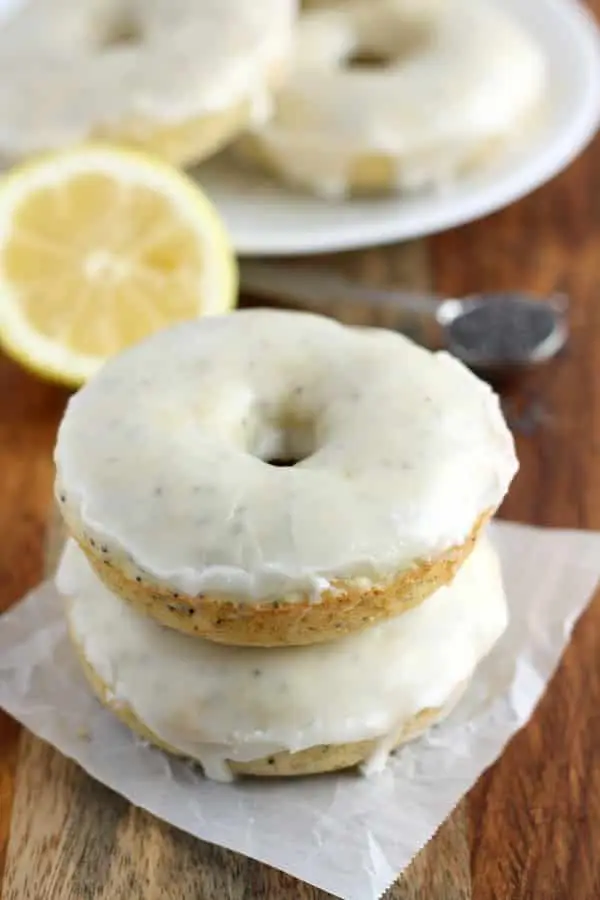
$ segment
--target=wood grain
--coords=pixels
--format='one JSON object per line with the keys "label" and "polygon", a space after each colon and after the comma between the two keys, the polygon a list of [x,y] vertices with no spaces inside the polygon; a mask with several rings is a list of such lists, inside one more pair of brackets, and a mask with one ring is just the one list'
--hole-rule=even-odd
{"label": "wood grain", "polygon": [[[558,288],[572,295],[572,340],[566,355],[546,371],[507,392],[504,404],[516,427],[522,469],[503,511],[507,517],[540,524],[600,528],[600,298],[597,272],[600,255],[600,141],[565,174],[524,201],[492,217],[414,246],[344,254],[321,261],[375,284],[423,284],[432,279],[441,292],[457,294],[479,288],[523,287],[542,292]],[[414,864],[410,877],[395,886],[388,899],[454,900],[471,896],[477,900],[597,900],[600,893],[600,768],[595,762],[600,739],[600,597],[582,620],[548,692],[529,726],[513,740],[500,761],[483,777],[468,798],[470,842],[459,813]],[[7,900],[121,900],[178,900],[321,899],[323,895],[271,869],[198,842],[136,810],[40,742],[24,734],[0,712],[0,895]],[[66,394],[58,388],[43,384],[0,357],[0,466],[2,473],[0,513],[0,609],[5,608],[41,578],[42,546],[51,492],[51,450]],[[469,850],[473,883],[470,889],[467,863]]]}
{"label": "wood grain", "polygon": [[[8,606],[39,581],[42,575],[42,547],[51,493],[52,473],[51,456],[57,423],[65,402],[65,393],[54,386],[43,384],[0,355],[0,468],[1,476],[0,499],[0,611]],[[0,885],[3,871],[10,826],[18,752],[19,728],[0,709]]]}
{"label": "wood grain", "polygon": [[[521,470],[502,512],[508,517],[536,524],[600,529],[600,298],[598,290],[598,260],[600,256],[600,141],[596,143],[574,166],[551,185],[489,220],[451,232],[430,242],[437,287],[449,293],[467,291],[477,285],[483,288],[518,286],[535,291],[566,290],[571,296],[572,341],[563,359],[513,392],[511,409],[538,409],[540,425],[517,436]],[[600,769],[595,761],[600,740],[600,596],[580,623],[551,687],[527,729],[517,735],[497,765],[482,778],[470,797],[473,839],[473,894],[477,898],[509,897],[513,900],[597,900],[600,894]]]}
{"label": "wood grain", "polygon": [[[88,900],[276,900],[326,900],[328,895],[285,874],[240,855],[201,842],[134,807],[118,795],[87,776],[80,768],[44,743],[24,733],[21,746],[8,865],[1,895],[4,900]],[[470,900],[469,846],[461,807],[439,831],[434,841],[419,855],[405,876],[386,895],[386,900]]]}

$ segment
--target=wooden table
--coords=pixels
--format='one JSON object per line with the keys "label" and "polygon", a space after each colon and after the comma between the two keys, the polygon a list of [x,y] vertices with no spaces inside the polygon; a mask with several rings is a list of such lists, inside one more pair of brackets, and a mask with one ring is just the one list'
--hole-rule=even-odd
{"label": "wooden table", "polygon": [[[539,292],[566,291],[572,296],[572,340],[565,357],[505,396],[506,407],[516,429],[521,471],[502,512],[506,517],[535,524],[600,529],[600,141],[595,144],[570,170],[545,188],[500,214],[406,248],[387,248],[322,259],[376,284],[431,283],[438,291],[458,295],[472,290],[519,287]],[[199,863],[198,844],[127,806],[41,743],[22,734],[14,722],[0,712],[0,895],[7,900],[80,900],[86,898],[165,900],[188,898],[278,898],[321,898],[320,893],[240,857],[233,867],[218,850],[206,850]],[[597,900],[600,896],[600,767],[596,750],[600,745],[600,602],[598,598],[579,625],[558,672],[530,725],[513,740],[499,762],[483,777],[468,798],[472,886],[468,894],[478,900]],[[29,375],[5,358],[0,358],[0,534],[0,610],[6,608],[40,579],[53,475],[51,456],[57,425],[67,398],[66,392]],[[144,851],[138,864],[130,854],[141,839]],[[426,900],[454,900],[455,895],[437,893]]]}

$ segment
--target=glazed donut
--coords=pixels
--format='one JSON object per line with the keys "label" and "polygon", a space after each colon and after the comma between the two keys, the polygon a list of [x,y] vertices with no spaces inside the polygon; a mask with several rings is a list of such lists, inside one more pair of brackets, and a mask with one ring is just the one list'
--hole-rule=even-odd
{"label": "glazed donut", "polygon": [[338,641],[309,647],[268,649],[226,647],[164,629],[108,591],[95,575],[81,550],[71,541],[58,572],[58,588],[67,598],[68,629],[84,670],[101,701],[136,732],[162,748],[199,761],[210,778],[231,779],[231,771],[257,775],[302,775],[342,768],[367,760],[366,771],[380,770],[392,748],[418,734],[452,708],[479,662],[506,627],[507,613],[498,562],[492,547],[483,538],[449,587],[442,587],[415,610]]}
{"label": "glazed donut", "polygon": [[55,447],[56,493],[68,529],[108,587],[170,627],[225,643],[271,646],[330,640],[415,605],[452,577],[469,553],[482,526],[501,501],[517,468],[513,442],[493,392],[447,353],[431,354],[397,333],[376,329],[357,329],[309,313],[253,309],[188,322],[158,333],[108,362],[68,404]]}
{"label": "glazed donut", "polygon": [[[289,182],[327,197],[358,193],[418,190],[442,185],[486,159],[493,150],[527,133],[532,113],[540,101],[545,82],[545,62],[537,46],[505,12],[484,0],[356,0],[333,7],[313,10],[303,15],[298,27],[292,74],[278,95],[274,116],[239,141],[236,152],[241,158],[255,162]],[[371,55],[383,62],[383,68],[356,67],[352,64]]]}
{"label": "glazed donut", "polygon": [[271,87],[279,83],[288,57],[295,14],[295,0],[256,0],[250,4],[234,0],[78,0],[31,0],[0,27],[0,156],[11,162],[28,154],[57,148],[86,139],[117,141],[153,151],[179,165],[198,161],[216,150],[251,122],[256,122],[269,113]]}

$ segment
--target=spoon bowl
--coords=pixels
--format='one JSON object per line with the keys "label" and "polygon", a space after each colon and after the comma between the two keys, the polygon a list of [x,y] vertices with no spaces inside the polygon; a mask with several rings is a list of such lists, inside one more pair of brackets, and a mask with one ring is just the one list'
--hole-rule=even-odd
{"label": "spoon bowl", "polygon": [[489,294],[472,295],[462,299],[450,299],[439,303],[436,318],[444,332],[447,350],[484,377],[504,377],[537,368],[555,357],[566,345],[569,334],[567,319],[568,299],[565,295],[555,295],[543,300],[521,291]]}

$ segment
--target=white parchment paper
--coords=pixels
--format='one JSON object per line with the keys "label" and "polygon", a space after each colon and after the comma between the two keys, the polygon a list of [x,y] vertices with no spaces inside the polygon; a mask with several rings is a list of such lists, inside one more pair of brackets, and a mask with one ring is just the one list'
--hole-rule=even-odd
{"label": "white parchment paper", "polygon": [[543,530],[502,523],[492,525],[492,536],[501,554],[512,620],[506,635],[482,665],[463,700],[450,719],[433,729],[427,736],[403,748],[383,773],[367,780],[352,774],[331,775],[293,781],[240,781],[231,785],[207,782],[192,765],[172,759],[138,741],[92,698],[68,644],[59,599],[51,583],[44,583],[0,619],[0,705],[31,730],[77,762],[93,776],[147,810],[195,836],[254,857],[348,900],[376,900],[405,868],[487,766],[499,756],[508,740],[529,718],[561,656],[575,622],[590,600],[600,575],[600,533]]}

